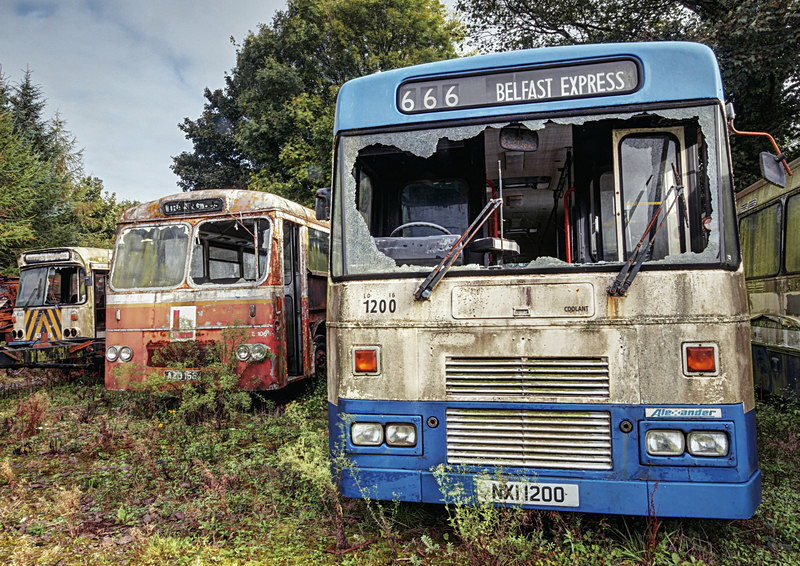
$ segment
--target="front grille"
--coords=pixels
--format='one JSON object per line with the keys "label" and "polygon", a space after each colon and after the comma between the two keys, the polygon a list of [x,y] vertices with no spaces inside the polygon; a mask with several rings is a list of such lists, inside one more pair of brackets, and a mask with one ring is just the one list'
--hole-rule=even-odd
{"label": "front grille", "polygon": [[447,459],[449,464],[464,465],[562,469],[608,470],[612,468],[610,415],[606,412],[596,411],[499,410],[495,409],[461,409],[449,408],[446,413]]}
{"label": "front grille", "polygon": [[599,400],[607,400],[609,396],[609,366],[607,358],[531,358],[466,357],[447,359],[445,364],[446,392],[448,396],[469,397],[535,397],[562,398],[589,397]]}
{"label": "front grille", "polygon": [[151,342],[146,345],[147,355],[147,366],[152,367],[181,367],[196,368],[207,367],[219,359],[214,342],[201,342],[194,340],[166,342]]}

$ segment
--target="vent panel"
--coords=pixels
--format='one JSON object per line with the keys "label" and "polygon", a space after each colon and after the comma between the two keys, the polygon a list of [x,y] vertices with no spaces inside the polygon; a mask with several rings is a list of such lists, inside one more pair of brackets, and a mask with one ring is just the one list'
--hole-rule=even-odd
{"label": "vent panel", "polygon": [[608,470],[612,468],[612,456],[610,414],[606,412],[469,409],[451,409],[446,412],[447,458],[448,464],[534,468]]}
{"label": "vent panel", "polygon": [[598,400],[608,400],[610,395],[609,382],[609,366],[607,358],[511,358],[478,357],[472,358],[447,358],[445,365],[446,393],[449,397],[540,397],[572,399],[576,397],[588,397]]}

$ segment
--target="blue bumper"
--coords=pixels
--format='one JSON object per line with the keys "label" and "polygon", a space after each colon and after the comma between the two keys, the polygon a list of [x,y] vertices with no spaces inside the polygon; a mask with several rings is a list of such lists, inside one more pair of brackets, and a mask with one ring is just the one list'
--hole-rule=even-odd
{"label": "blue bumper", "polygon": [[[528,508],[646,516],[742,519],[751,517],[761,501],[761,474],[757,464],[754,411],[743,413],[741,405],[725,405],[685,407],[659,405],[657,411],[638,405],[591,405],[591,411],[606,411],[611,415],[611,465],[605,470],[558,469],[452,465],[447,456],[447,410],[455,408],[485,408],[515,410],[586,410],[586,405],[498,403],[484,404],[468,403],[368,401],[340,399],[338,405],[329,404],[330,441],[332,454],[345,454],[347,463],[339,472],[340,490],[346,497],[437,503],[455,503],[453,493],[460,492],[473,501],[476,493],[486,494],[487,485],[494,485],[494,498],[480,497],[498,504],[511,504]],[[685,431],[717,429],[721,427],[729,432],[730,444],[728,455],[720,458],[697,458],[688,454],[678,457],[649,457],[644,447],[644,433],[651,428],[681,429]],[[349,437],[349,425],[353,422],[373,422],[385,425],[395,422],[413,422],[420,430],[414,447],[355,446]],[[564,499],[564,489],[572,495]],[[552,498],[553,490],[562,497]]]}

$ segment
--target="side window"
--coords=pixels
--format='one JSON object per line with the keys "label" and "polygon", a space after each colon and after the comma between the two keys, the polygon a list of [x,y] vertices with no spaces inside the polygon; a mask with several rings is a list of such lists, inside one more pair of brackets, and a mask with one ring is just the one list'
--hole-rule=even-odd
{"label": "side window", "polygon": [[308,228],[308,234],[309,246],[308,269],[313,272],[327,273],[328,269],[328,261],[329,237],[327,233],[312,228]]}
{"label": "side window", "polygon": [[269,220],[262,218],[244,218],[206,221],[199,226],[192,253],[190,272],[191,279],[196,284],[234,284],[260,281],[265,277],[268,269],[268,262],[271,228]]}
{"label": "side window", "polygon": [[740,223],[740,236],[746,278],[753,278],[773,276],[777,275],[780,269],[781,214],[782,210],[780,203],[775,203],[769,207],[743,217]]}
{"label": "side window", "polygon": [[800,273],[800,240],[797,236],[800,231],[800,193],[788,199],[786,206],[786,237],[785,266],[788,273]]}

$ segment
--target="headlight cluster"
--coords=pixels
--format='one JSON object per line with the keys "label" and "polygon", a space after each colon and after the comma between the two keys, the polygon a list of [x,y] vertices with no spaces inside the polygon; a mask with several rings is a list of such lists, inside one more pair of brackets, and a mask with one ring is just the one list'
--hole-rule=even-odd
{"label": "headlight cluster", "polygon": [[124,363],[132,361],[133,355],[133,350],[127,346],[117,346],[113,345],[107,347],[105,355],[106,359],[110,362],[120,361]]}
{"label": "headlight cluster", "polygon": [[235,351],[235,355],[239,361],[244,362],[251,360],[255,362],[260,362],[266,359],[270,351],[266,345],[259,343],[253,344],[242,344],[237,347]]}
{"label": "headlight cluster", "polygon": [[729,449],[729,438],[727,432],[712,430],[696,430],[685,433],[681,430],[669,429],[653,429],[646,432],[645,441],[647,453],[651,456],[681,456],[686,452],[693,456],[700,457],[723,457],[728,455]]}
{"label": "headlight cluster", "polygon": [[412,447],[417,445],[417,429],[415,425],[411,423],[387,423],[385,424],[377,422],[357,422],[351,424],[350,435],[352,443],[358,446],[379,446],[385,443],[390,446],[403,447]]}

